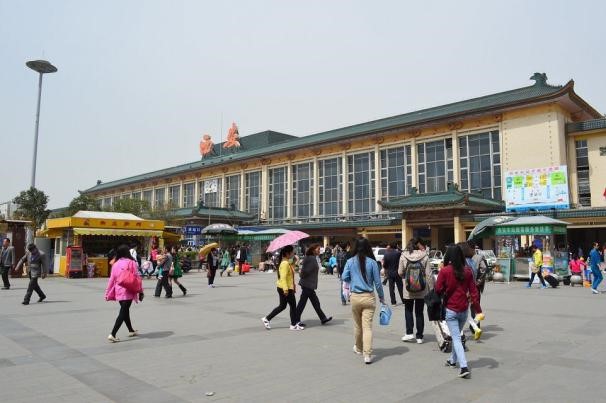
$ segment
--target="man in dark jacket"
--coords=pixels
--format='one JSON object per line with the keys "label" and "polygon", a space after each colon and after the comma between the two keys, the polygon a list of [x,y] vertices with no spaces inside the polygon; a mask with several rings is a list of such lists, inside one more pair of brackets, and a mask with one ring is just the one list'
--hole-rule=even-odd
{"label": "man in dark jacket", "polygon": [[5,238],[2,244],[2,248],[0,254],[0,270],[3,282],[3,290],[7,290],[10,289],[9,275],[11,270],[15,267],[15,252],[13,247],[9,238]]}
{"label": "man in dark jacket", "polygon": [[394,243],[387,245],[386,251],[382,262],[386,277],[389,283],[389,290],[391,303],[394,307],[397,304],[394,286],[396,285],[400,296],[400,300],[404,303],[403,292],[403,283],[402,279],[398,273],[398,271],[401,254]]}
{"label": "man in dark jacket", "polygon": [[243,267],[244,264],[247,260],[247,249],[245,244],[243,244],[239,250],[238,254],[238,258],[237,258],[239,266],[239,275],[243,275],[244,274]]}
{"label": "man in dark jacket", "polygon": [[39,298],[38,302],[42,302],[46,297],[46,296],[38,284],[38,278],[46,278],[48,271],[48,263],[45,255],[43,252],[39,251],[35,244],[29,244],[27,247],[27,253],[17,262],[16,270],[19,270],[22,264],[27,260],[28,276],[30,280],[22,305],[28,305],[30,301],[32,294],[34,291],[38,294]]}
{"label": "man in dark jacket", "polygon": [[319,244],[314,244],[309,247],[303,260],[301,269],[299,273],[300,278],[299,285],[301,286],[302,292],[299,302],[296,309],[298,326],[306,326],[300,322],[302,313],[305,308],[308,299],[309,299],[323,325],[332,320],[332,317],[326,317],[320,306],[320,302],[315,291],[318,285],[318,275],[320,267],[319,255],[320,253],[320,248]]}

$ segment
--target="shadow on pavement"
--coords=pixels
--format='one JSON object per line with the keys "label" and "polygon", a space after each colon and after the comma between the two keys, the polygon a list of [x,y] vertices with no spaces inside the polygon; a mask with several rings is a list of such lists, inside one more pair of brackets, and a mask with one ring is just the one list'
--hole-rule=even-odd
{"label": "shadow on pavement", "polygon": [[375,356],[374,362],[378,362],[387,357],[394,356],[402,355],[408,352],[410,350],[404,346],[396,346],[398,347],[386,348],[381,348],[373,349],[373,353]]}
{"label": "shadow on pavement", "polygon": [[66,303],[71,302],[73,301],[63,300],[46,300],[40,303],[41,304],[58,303]]}
{"label": "shadow on pavement", "polygon": [[497,368],[499,367],[499,363],[494,359],[485,357],[480,357],[480,358],[468,362],[469,366],[472,368],[485,368],[492,369]]}
{"label": "shadow on pavement", "polygon": [[138,338],[147,339],[157,339],[169,337],[175,334],[174,333],[173,331],[160,331],[158,332],[151,332],[139,334]]}

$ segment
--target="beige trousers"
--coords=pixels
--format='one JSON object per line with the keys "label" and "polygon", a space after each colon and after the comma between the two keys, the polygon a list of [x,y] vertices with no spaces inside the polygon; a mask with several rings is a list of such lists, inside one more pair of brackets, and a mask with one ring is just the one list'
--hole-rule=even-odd
{"label": "beige trousers", "polygon": [[376,302],[374,293],[351,293],[351,302],[354,325],[354,336],[356,349],[363,352],[364,356],[370,356],[372,352],[372,324],[374,315],[376,308]]}

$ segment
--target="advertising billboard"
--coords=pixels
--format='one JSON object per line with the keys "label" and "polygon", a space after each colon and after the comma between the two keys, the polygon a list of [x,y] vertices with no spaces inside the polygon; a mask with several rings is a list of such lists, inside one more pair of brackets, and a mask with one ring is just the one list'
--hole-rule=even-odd
{"label": "advertising billboard", "polygon": [[568,178],[566,165],[552,167],[527,169],[510,171],[505,173],[505,193],[506,211],[512,211],[546,210],[554,208],[559,209],[570,209]]}

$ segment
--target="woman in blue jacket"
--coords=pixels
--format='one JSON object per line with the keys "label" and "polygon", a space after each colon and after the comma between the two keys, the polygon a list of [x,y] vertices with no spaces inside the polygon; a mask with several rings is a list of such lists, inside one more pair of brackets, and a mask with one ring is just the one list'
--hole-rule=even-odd
{"label": "woman in blue jacket", "polygon": [[384,295],[379,270],[378,263],[374,260],[374,256],[370,245],[367,239],[361,238],[356,241],[353,253],[353,257],[348,260],[345,266],[342,278],[344,282],[350,283],[351,299],[352,310],[354,325],[354,334],[355,344],[352,350],[357,354],[363,354],[365,364],[372,364],[372,324],[376,307],[375,288],[379,298],[380,302],[384,304]]}

